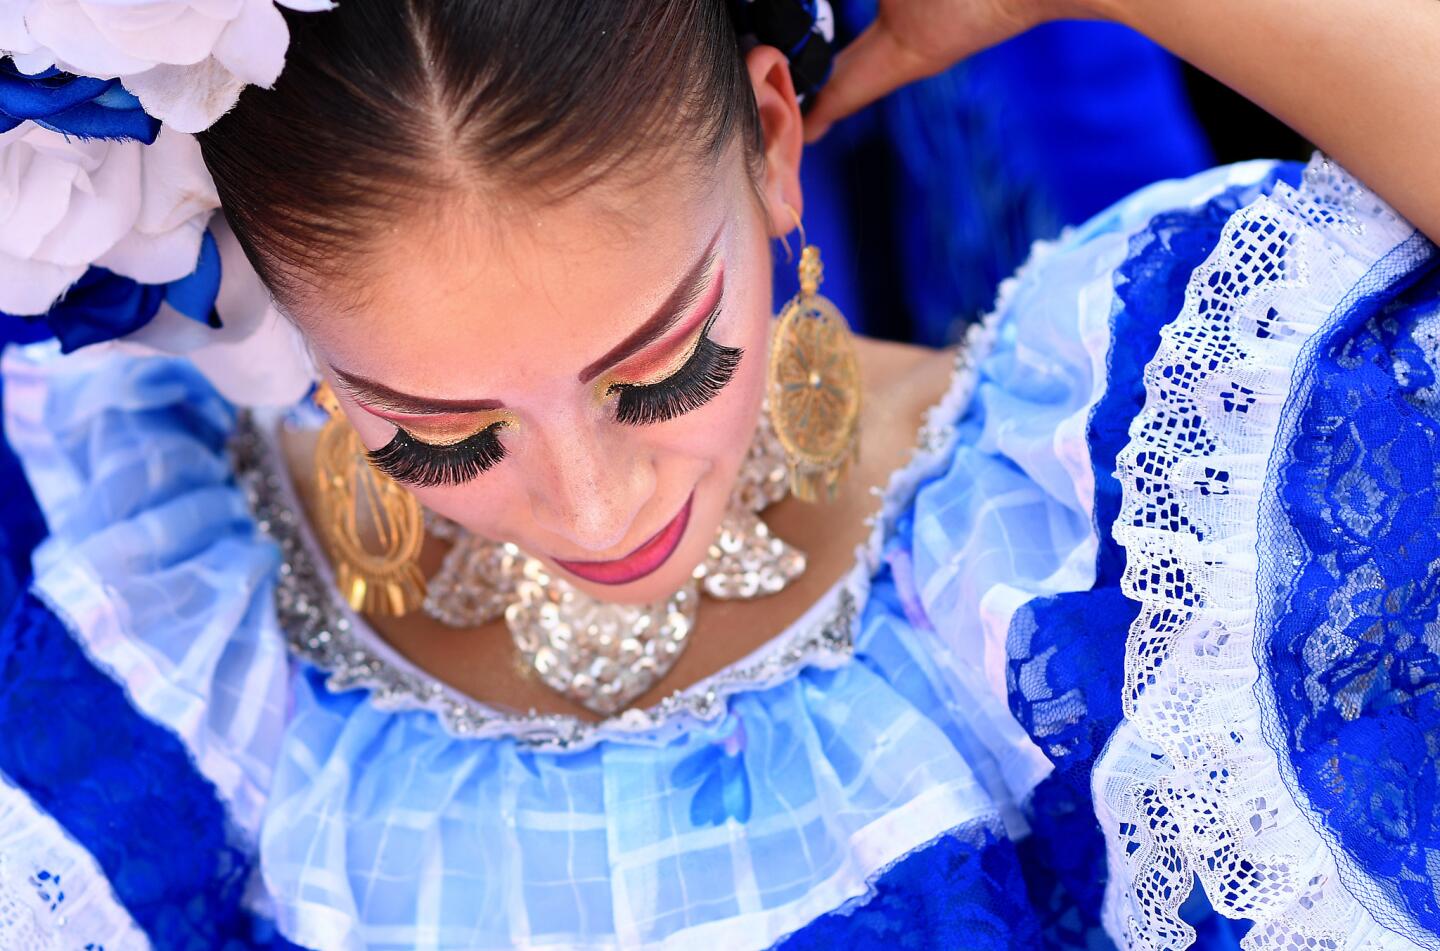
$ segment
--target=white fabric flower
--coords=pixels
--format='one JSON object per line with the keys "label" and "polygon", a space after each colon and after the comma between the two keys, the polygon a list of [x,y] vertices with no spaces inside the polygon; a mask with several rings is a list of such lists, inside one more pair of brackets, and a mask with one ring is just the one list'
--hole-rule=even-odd
{"label": "white fabric flower", "polygon": [[178,131],[195,133],[209,126],[234,104],[245,84],[271,86],[281,71],[290,35],[276,3],[295,10],[317,12],[334,7],[330,0],[3,0],[0,16],[0,49],[11,54],[20,70],[30,74],[51,66],[82,75],[120,79],[150,114]]}
{"label": "white fabric flower", "polygon": [[86,350],[109,348],[122,352],[185,354],[227,400],[242,406],[291,406],[305,396],[317,375],[303,339],[297,328],[278,311],[223,216],[216,215],[210,224],[221,258],[221,284],[215,307],[222,325],[219,329],[207,327],[163,304],[155,317],[140,329],[118,340],[93,345]]}
{"label": "white fabric flower", "polygon": [[27,123],[0,135],[0,311],[22,315],[41,315],[94,263],[146,284],[165,283],[193,272],[206,223],[220,203],[193,137],[164,128],[151,147],[132,141],[79,140]]}

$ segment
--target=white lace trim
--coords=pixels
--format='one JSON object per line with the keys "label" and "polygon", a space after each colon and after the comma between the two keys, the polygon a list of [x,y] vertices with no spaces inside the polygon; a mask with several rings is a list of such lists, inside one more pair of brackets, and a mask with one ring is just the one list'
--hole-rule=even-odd
{"label": "white lace trim", "polygon": [[739,692],[761,690],[782,682],[804,666],[839,667],[852,657],[854,632],[868,597],[871,578],[880,565],[884,542],[919,485],[948,461],[957,435],[957,422],[973,396],[981,363],[992,347],[998,319],[1016,285],[1013,280],[1002,284],[993,314],[971,326],[957,352],[948,390],[927,411],[910,459],[892,472],[885,486],[871,489],[882,500],[878,511],[869,519],[870,535],[856,550],[855,564],[796,621],[751,654],[649,708],[634,708],[597,723],[562,714],[515,713],[485,704],[434,678],[398,653],[337,595],[329,565],[301,511],[275,441],[276,414],[256,412],[254,425],[231,445],[237,469],[261,528],[280,543],[288,566],[277,593],[277,605],[293,651],[328,672],[327,687],[337,691],[365,687],[371,703],[383,710],[425,710],[435,714],[450,735],[470,739],[512,738],[531,749],[580,750],[609,737],[665,743],[695,724],[713,722],[725,714],[727,698]]}
{"label": "white lace trim", "polygon": [[97,951],[127,951],[150,948],[150,943],[112,893],[109,883],[91,855],[68,837],[54,819],[40,811],[26,795],[0,775],[0,948],[30,951],[93,948]]}
{"label": "white lace trim", "polygon": [[1145,370],[1146,403],[1117,462],[1124,500],[1113,532],[1129,557],[1122,590],[1142,605],[1127,642],[1123,723],[1098,762],[1093,779],[1097,811],[1108,834],[1110,876],[1104,919],[1112,937],[1124,948],[1173,949],[1189,946],[1196,934],[1177,914],[1197,874],[1217,911],[1257,922],[1241,944],[1248,949],[1412,948],[1410,942],[1381,928],[1342,883],[1333,854],[1282,779],[1280,762],[1264,737],[1254,649],[1259,499],[1299,352],[1372,265],[1413,235],[1413,228],[1342,170],[1317,156],[1298,191],[1283,185],[1229,219],[1215,250],[1190,278],[1183,311],[1163,332],[1159,350]]}

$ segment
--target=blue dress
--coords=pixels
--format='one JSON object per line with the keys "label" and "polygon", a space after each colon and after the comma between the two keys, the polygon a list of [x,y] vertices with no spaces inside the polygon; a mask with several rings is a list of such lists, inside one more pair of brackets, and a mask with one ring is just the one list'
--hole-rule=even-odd
{"label": "blue dress", "polygon": [[0,363],[5,576],[0,593],[0,948],[187,948],[1149,948],[1226,947],[1428,948],[1440,945],[1436,882],[1440,564],[1440,281],[1431,244],[1343,172],[1318,159],[1309,169],[1252,163],[1150,187],[1034,254],[958,357],[951,389],[931,411],[912,459],[884,486],[882,511],[852,570],[774,642],[663,705],[596,724],[500,711],[462,696],[413,669],[339,602],[272,447],[273,418],[238,414],[187,361],[11,346]]}

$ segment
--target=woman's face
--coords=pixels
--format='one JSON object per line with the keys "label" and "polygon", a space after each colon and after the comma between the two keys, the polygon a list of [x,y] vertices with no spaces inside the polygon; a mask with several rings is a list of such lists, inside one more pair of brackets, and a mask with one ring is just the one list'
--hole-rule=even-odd
{"label": "woman's face", "polygon": [[514,542],[582,590],[600,599],[637,603],[665,598],[686,582],[714,536],[757,422],[763,395],[771,308],[769,238],[772,227],[736,147],[711,175],[663,174],[618,196],[592,190],[553,207],[466,216],[458,207],[401,221],[367,259],[354,303],[340,311],[313,304],[294,307],[321,369],[368,450],[385,450],[382,465],[427,507],[487,539]]}

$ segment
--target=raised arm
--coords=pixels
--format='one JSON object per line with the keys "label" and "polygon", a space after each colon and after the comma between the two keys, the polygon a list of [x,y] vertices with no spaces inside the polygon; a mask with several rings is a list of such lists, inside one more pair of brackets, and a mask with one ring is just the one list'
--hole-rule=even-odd
{"label": "raised arm", "polygon": [[965,56],[1043,21],[1068,17],[1108,19],[1128,24],[1248,97],[1297,129],[1374,189],[1432,239],[1440,239],[1440,0],[882,0],[877,21],[837,61],[834,75],[806,122],[811,138],[820,136],[832,122],[907,82],[941,71]]}

